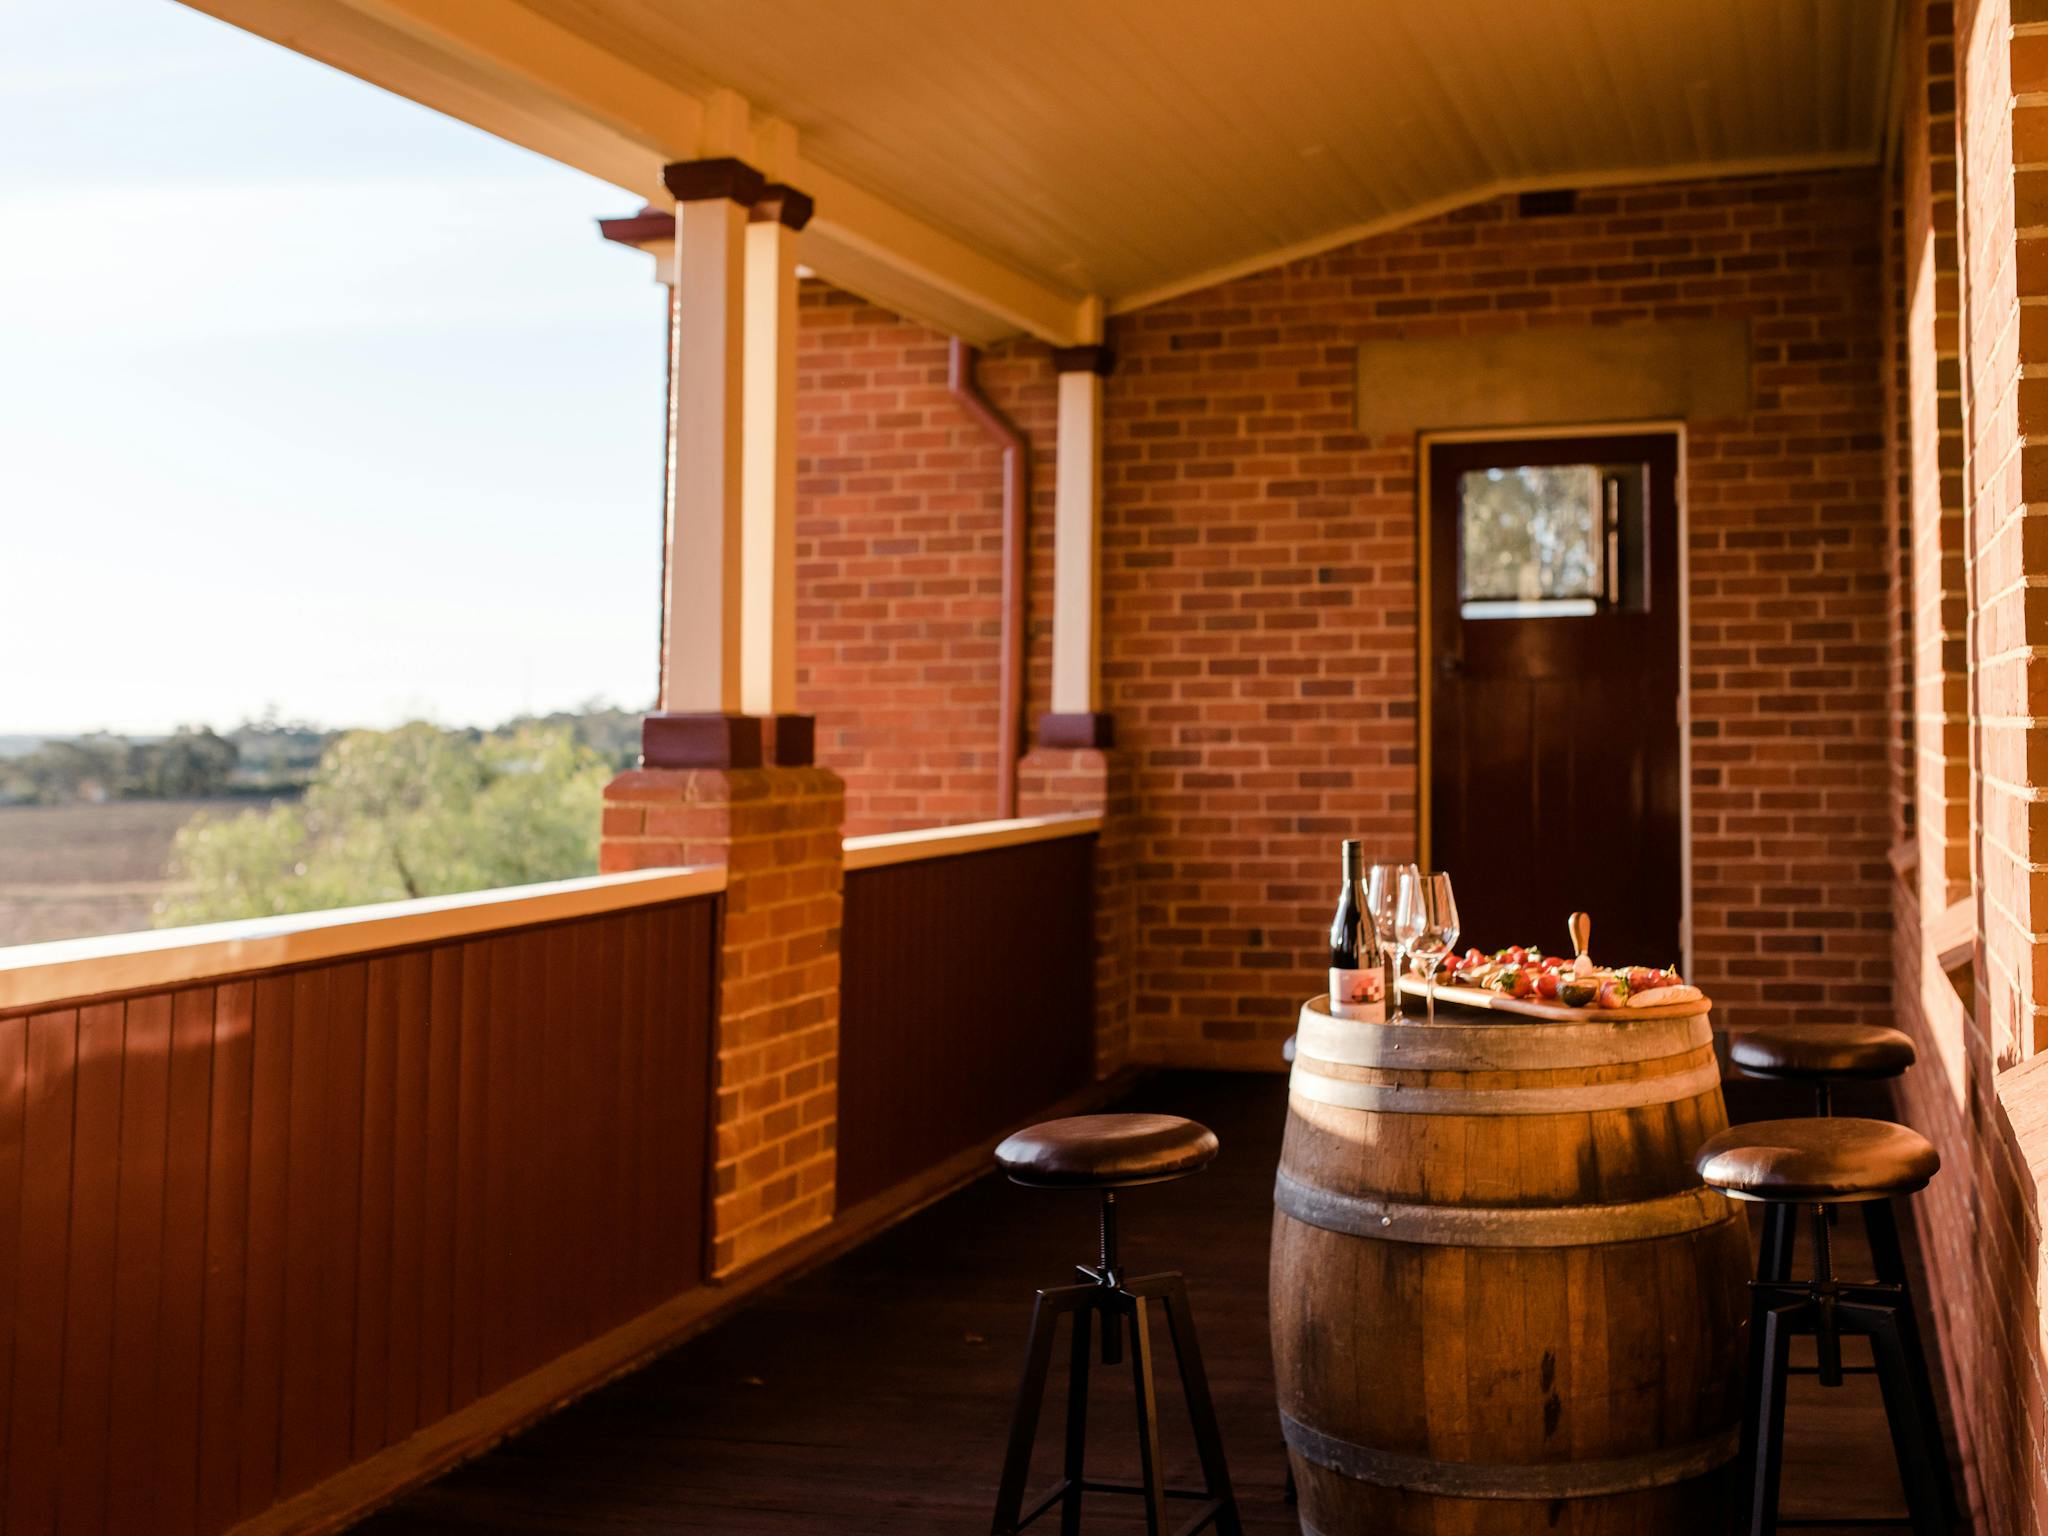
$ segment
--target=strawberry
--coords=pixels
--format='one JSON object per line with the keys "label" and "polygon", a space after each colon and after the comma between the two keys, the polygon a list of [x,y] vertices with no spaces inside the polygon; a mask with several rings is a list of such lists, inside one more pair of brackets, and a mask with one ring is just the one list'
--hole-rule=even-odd
{"label": "strawberry", "polygon": [[1534,992],[1535,988],[1530,972],[1519,966],[1510,966],[1495,977],[1491,984],[1497,990],[1514,998],[1526,998]]}

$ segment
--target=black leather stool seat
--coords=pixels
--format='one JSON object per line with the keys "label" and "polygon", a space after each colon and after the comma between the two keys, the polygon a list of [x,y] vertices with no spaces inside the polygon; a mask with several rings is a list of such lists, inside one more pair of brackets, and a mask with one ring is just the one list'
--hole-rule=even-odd
{"label": "black leather stool seat", "polygon": [[1732,1196],[1762,1201],[1825,1203],[1873,1200],[1924,1188],[1940,1166],[1939,1154],[1927,1140],[1909,1128],[1889,1122],[1855,1118],[1835,1117],[1774,1120],[1740,1125],[1713,1136],[1699,1148],[1694,1165],[1705,1183]]}
{"label": "black leather stool seat", "polygon": [[1165,1181],[1199,1171],[1215,1158],[1220,1144],[1214,1133],[1196,1122],[1175,1116],[1129,1113],[1076,1116],[1040,1123],[1007,1138],[995,1151],[996,1160],[1015,1183],[1040,1187],[1112,1189]]}
{"label": "black leather stool seat", "polygon": [[1729,1045],[1729,1059],[1746,1073],[1769,1078],[1814,1079],[1882,1079],[1899,1075],[1916,1062],[1916,1050],[1910,1037],[1895,1029],[1875,1025],[1820,1024],[1766,1026],[1734,1034]]}

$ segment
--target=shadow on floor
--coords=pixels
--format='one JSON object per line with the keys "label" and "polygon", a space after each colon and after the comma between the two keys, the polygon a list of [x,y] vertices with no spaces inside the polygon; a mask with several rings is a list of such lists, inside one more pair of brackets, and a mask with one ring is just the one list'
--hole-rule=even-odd
{"label": "shadow on floor", "polygon": [[[986,1531],[1034,1288],[1068,1281],[1072,1264],[1093,1258],[1095,1220],[1092,1196],[1022,1190],[992,1176],[960,1191],[852,1252],[761,1297],[740,1315],[396,1504],[357,1529],[374,1536],[499,1532],[791,1536],[824,1532],[948,1536]],[[1285,1453],[1276,1425],[1266,1315],[1271,1188],[1285,1112],[1285,1079],[1181,1072],[1146,1079],[1118,1107],[1188,1114],[1218,1131],[1224,1153],[1198,1178],[1132,1192],[1120,1202],[1130,1272],[1177,1268],[1187,1273],[1247,1536],[1298,1530],[1282,1492]],[[1783,1510],[1788,1517],[1867,1518],[1901,1510],[1875,1386],[1865,1377],[1827,1394],[1803,1377],[1794,1384]],[[1127,1376],[1098,1368],[1091,1397],[1090,1474],[1128,1477],[1137,1464]],[[1161,1386],[1168,1479],[1200,1480],[1170,1377]],[[1091,1534],[1142,1530],[1131,1501],[1095,1499],[1086,1524]],[[1051,1481],[1062,1389],[1056,1364],[1035,1487]],[[1862,1263],[1853,1238],[1842,1247],[1845,1272]]]}

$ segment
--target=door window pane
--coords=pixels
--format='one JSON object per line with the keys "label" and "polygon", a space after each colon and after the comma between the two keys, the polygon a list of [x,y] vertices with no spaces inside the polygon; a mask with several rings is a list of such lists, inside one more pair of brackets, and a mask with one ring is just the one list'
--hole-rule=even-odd
{"label": "door window pane", "polygon": [[1467,619],[1583,616],[1594,613],[1604,590],[1604,558],[1607,541],[1606,480],[1599,465],[1582,464],[1494,467],[1464,473],[1460,478],[1460,614]]}

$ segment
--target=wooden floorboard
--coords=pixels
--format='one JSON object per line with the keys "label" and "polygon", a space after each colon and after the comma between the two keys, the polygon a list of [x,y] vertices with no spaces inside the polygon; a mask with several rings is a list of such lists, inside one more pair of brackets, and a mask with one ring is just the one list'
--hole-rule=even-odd
{"label": "wooden floorboard", "polygon": [[[478,1536],[482,1532],[779,1536],[830,1532],[949,1536],[986,1529],[1034,1287],[1067,1281],[1072,1263],[1093,1258],[1095,1211],[1090,1196],[1021,1190],[992,1177],[956,1193],[846,1256],[765,1295],[740,1315],[373,1517],[359,1529],[371,1536]],[[1129,1193],[1122,1202],[1127,1263],[1133,1273],[1178,1267],[1187,1274],[1248,1536],[1273,1536],[1298,1529],[1281,1493],[1284,1471],[1266,1334],[1266,1260],[1272,1181],[1285,1109],[1284,1079],[1174,1073],[1144,1081],[1122,1107],[1189,1114],[1218,1130],[1223,1156],[1199,1178]],[[1807,1379],[1794,1381],[1784,1513],[1857,1519],[1899,1512],[1897,1486],[1874,1384],[1864,1378],[1827,1393]],[[1127,1376],[1097,1370],[1091,1402],[1091,1475],[1129,1476],[1135,1466]],[[1179,1404],[1166,1408],[1168,1477],[1192,1484],[1198,1476]],[[1142,1530],[1136,1511],[1097,1498],[1086,1526],[1092,1534]],[[1064,1394],[1057,1371],[1041,1438],[1050,1452]],[[1843,1268],[1859,1264],[1852,1223]],[[1051,1455],[1041,1454],[1039,1478],[1050,1480]]]}

